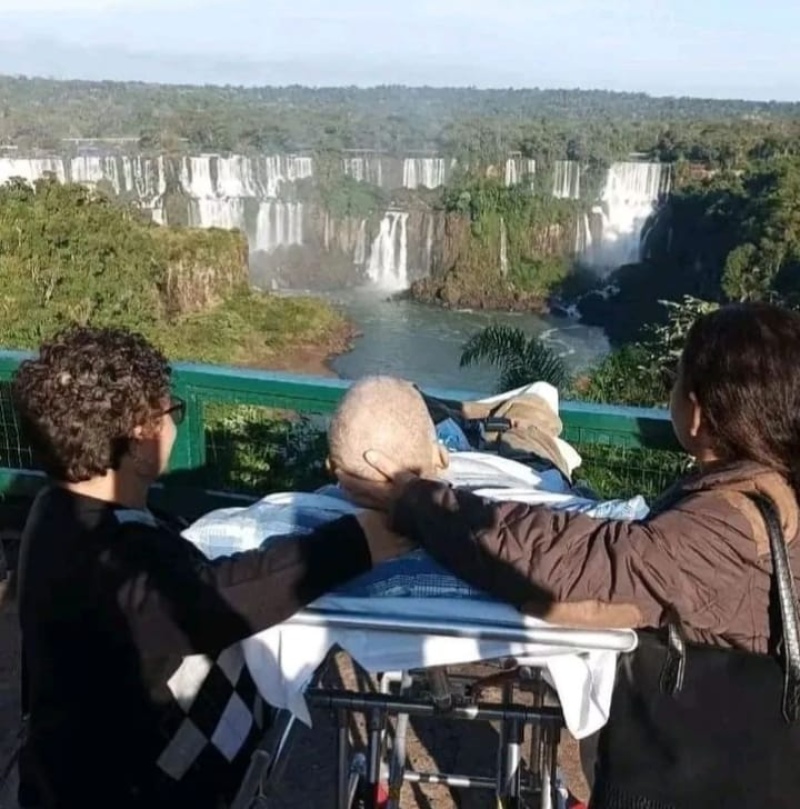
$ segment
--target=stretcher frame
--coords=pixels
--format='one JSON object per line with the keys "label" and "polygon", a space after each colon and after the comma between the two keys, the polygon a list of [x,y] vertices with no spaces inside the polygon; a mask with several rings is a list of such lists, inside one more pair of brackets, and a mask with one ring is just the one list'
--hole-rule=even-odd
{"label": "stretcher frame", "polygon": [[[556,768],[563,716],[554,691],[542,680],[541,669],[510,658],[478,661],[495,665],[496,673],[480,678],[454,675],[450,667],[439,666],[406,672],[385,672],[379,676],[379,692],[323,688],[321,683],[334,655],[330,652],[305,693],[309,706],[332,711],[337,728],[335,800],[330,804],[338,809],[399,809],[402,783],[441,784],[456,788],[492,790],[501,809],[519,809],[524,805],[548,809],[558,808]],[[631,651],[631,635],[615,630],[593,630],[544,626],[526,627],[494,626],[478,621],[467,622],[357,615],[332,610],[306,609],[289,620],[294,623],[340,629],[420,634],[568,648],[578,651]],[[408,770],[406,758],[406,735],[412,715],[453,720],[499,722],[499,737],[494,778]],[[266,809],[287,765],[297,719],[288,712],[282,710],[254,756],[231,809]],[[356,713],[366,719],[367,741],[365,749],[355,749],[350,740],[350,717]],[[526,726],[531,726],[529,772],[522,773],[522,752]],[[501,702],[481,701],[484,689],[500,685]],[[517,700],[523,691],[532,695],[532,705],[524,705]],[[532,795],[535,803],[522,803]],[[388,719],[396,718],[393,730]]]}

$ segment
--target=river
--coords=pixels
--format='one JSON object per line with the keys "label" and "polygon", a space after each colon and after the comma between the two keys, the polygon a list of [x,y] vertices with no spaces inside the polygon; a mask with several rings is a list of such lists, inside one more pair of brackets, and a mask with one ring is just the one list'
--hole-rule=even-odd
{"label": "river", "polygon": [[403,377],[424,386],[451,389],[490,391],[496,386],[497,372],[489,367],[458,368],[462,345],[472,334],[489,325],[504,324],[520,328],[528,334],[539,336],[563,357],[572,371],[583,370],[609,352],[609,344],[602,330],[561,319],[531,314],[507,314],[439,309],[407,301],[389,301],[384,292],[367,288],[324,294],[325,298],[348,318],[362,334],[351,351],[334,359],[330,366],[342,378],[353,379],[364,375],[381,373]]}

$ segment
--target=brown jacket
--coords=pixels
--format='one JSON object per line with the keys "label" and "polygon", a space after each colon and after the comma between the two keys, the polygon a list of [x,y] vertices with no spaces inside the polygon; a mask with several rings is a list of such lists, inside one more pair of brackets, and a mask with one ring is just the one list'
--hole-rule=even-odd
{"label": "brown jacket", "polygon": [[490,502],[439,483],[421,480],[409,485],[394,508],[394,529],[420,543],[439,561],[469,583],[528,612],[565,625],[654,627],[660,624],[668,607],[677,612],[690,639],[760,651],[767,650],[770,565],[768,537],[761,514],[744,493],[760,492],[770,497],[780,514],[796,577],[800,576],[800,549],[797,500],[783,477],[764,467],[747,461],[716,468],[680,481],[654,505],[649,518],[641,522],[602,521],[577,513],[556,512],[543,507],[505,502]]}

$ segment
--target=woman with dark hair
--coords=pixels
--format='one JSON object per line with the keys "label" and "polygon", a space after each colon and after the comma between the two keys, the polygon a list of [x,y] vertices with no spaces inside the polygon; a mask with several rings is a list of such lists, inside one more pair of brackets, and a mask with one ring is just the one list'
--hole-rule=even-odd
{"label": "woman with dark hair", "polygon": [[282,621],[319,596],[407,548],[407,543],[387,534],[366,540],[361,527],[371,516],[345,517],[307,535],[211,562],[147,507],[148,488],[165,469],[186,404],[170,395],[170,369],[164,357],[142,337],[119,329],[73,328],[44,343],[37,358],[22,363],[12,384],[15,406],[51,483],[36,498],[23,534],[19,574],[19,614],[22,636],[23,706],[28,715],[26,743],[21,753],[21,805],[60,809],[152,809],[217,807],[235,788],[263,731],[265,711],[245,666],[228,649],[239,640]]}
{"label": "woman with dark hair", "polygon": [[[633,608],[636,628],[655,628],[676,620],[687,642],[754,653],[774,652],[781,635],[775,624],[776,595],[768,522],[753,495],[765,497],[778,518],[788,552],[790,577],[800,574],[798,495],[800,488],[800,314],[769,304],[728,306],[698,319],[690,330],[671,393],[670,410],[676,437],[697,463],[698,472],[677,483],[654,504],[647,519],[639,522],[599,521],[577,514],[512,503],[491,503],[445,485],[400,474],[387,458],[369,453],[369,461],[388,481],[376,484],[343,476],[342,482],[360,502],[389,510],[388,526],[422,545],[439,561],[470,584],[528,611],[535,604],[546,617],[553,607],[581,607],[572,615],[607,617],[607,611],[586,606]],[[759,762],[765,783],[757,805],[784,806],[800,799],[800,767],[782,768],[781,783],[773,750],[769,763]],[[634,802],[602,803],[606,806],[674,806],[644,786]],[[764,714],[779,716],[779,706],[765,699]],[[794,655],[800,654],[787,642],[782,646]],[[792,678],[794,670],[789,659],[784,666]],[[675,770],[675,782],[687,772]],[[699,769],[687,781],[701,777]]]}

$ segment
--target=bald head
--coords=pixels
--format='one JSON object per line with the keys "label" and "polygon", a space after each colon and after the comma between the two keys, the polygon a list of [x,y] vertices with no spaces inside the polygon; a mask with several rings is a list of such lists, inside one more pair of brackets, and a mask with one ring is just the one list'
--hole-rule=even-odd
{"label": "bald head", "polygon": [[329,427],[329,456],[333,467],[358,477],[376,479],[381,476],[363,459],[367,450],[377,450],[385,454],[406,470],[429,475],[444,465],[438,447],[434,425],[422,396],[411,384],[403,380],[384,376],[365,377],[352,385],[338,407]]}

